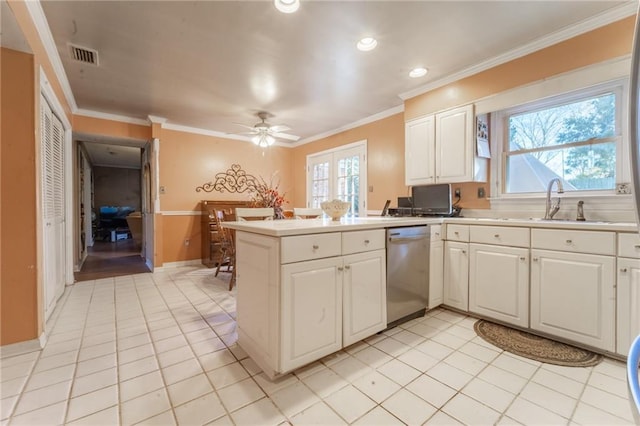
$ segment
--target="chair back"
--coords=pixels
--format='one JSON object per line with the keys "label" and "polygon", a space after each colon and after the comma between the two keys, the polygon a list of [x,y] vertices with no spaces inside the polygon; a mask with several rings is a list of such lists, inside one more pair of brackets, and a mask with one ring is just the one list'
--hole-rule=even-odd
{"label": "chair back", "polygon": [[323,213],[322,208],[294,208],[294,217],[297,219],[313,219],[317,218],[322,217]]}
{"label": "chair back", "polygon": [[274,208],[235,208],[236,221],[261,220],[273,220],[275,213]]}
{"label": "chair back", "polygon": [[628,354],[627,363],[627,379],[629,399],[633,416],[634,416],[635,424],[640,424],[640,382],[639,375],[640,353],[640,335],[638,335],[632,343]]}

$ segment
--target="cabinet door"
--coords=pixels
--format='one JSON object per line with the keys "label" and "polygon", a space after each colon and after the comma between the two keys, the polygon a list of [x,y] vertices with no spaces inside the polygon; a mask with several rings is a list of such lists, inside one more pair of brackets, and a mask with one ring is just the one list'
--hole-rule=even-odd
{"label": "cabinet door", "polygon": [[500,246],[477,244],[470,244],[469,289],[469,311],[502,321],[524,327],[529,327],[529,272],[528,249]]}
{"label": "cabinet door", "polygon": [[614,270],[615,258],[611,256],[593,255],[541,250],[531,250],[531,328],[564,338],[613,352],[615,336],[615,307]]}
{"label": "cabinet door", "polygon": [[464,311],[468,311],[468,274],[469,270],[468,259],[468,243],[449,241],[445,241],[444,266],[444,296],[443,303],[448,306],[456,308]]}
{"label": "cabinet door", "polygon": [[405,182],[407,186],[422,184],[429,184],[435,182],[435,175],[434,170],[435,162],[434,153],[435,149],[434,144],[435,139],[434,126],[434,116],[432,115],[407,122],[405,125]]}
{"label": "cabinet door", "polygon": [[637,335],[640,334],[640,260],[623,258],[618,258],[617,287],[617,339],[616,352],[621,355],[627,356],[631,344]]}
{"label": "cabinet door", "polygon": [[436,180],[441,183],[474,181],[474,160],[475,156],[474,149],[474,125],[473,104],[436,114],[435,151],[435,160]]}
{"label": "cabinet door", "polygon": [[428,308],[432,309],[442,304],[443,303],[444,267],[444,244],[442,240],[434,241],[432,240],[430,247],[429,262],[430,262],[429,277],[429,289]]}
{"label": "cabinet door", "polygon": [[384,249],[368,252],[344,256],[343,307],[343,346],[348,346],[386,328],[387,323],[386,310],[386,258]]}
{"label": "cabinet door", "polygon": [[281,356],[281,372],[286,372],[321,358],[342,348],[342,258],[335,257],[325,259],[282,265]]}

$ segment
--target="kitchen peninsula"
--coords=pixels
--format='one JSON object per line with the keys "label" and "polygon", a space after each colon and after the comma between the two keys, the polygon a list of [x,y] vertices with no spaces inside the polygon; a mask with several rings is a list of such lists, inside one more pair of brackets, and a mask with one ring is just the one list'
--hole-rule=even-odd
{"label": "kitchen peninsula", "polygon": [[271,379],[326,356],[386,328],[386,297],[385,228],[442,223],[442,219],[371,217],[367,218],[342,218],[339,222],[327,219],[230,222],[225,225],[236,231],[237,305],[238,343]]}

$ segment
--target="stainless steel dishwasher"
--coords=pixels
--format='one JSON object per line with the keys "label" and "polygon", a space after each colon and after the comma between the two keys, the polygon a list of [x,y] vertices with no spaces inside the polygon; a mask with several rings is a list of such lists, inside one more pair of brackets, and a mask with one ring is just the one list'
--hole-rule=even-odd
{"label": "stainless steel dishwasher", "polygon": [[424,315],[428,303],[429,287],[429,258],[430,234],[428,225],[397,228],[388,228],[386,232],[387,278],[387,318],[388,328],[409,320]]}

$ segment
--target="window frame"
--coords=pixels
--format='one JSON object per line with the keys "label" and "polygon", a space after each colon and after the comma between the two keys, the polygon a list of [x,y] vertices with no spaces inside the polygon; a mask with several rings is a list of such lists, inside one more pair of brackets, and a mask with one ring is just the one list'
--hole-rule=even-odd
{"label": "window frame", "polygon": [[[630,182],[630,172],[625,160],[628,149],[627,124],[628,86],[628,78],[619,78],[613,80],[532,101],[490,113],[490,127],[491,134],[495,135],[495,148],[492,152],[492,163],[497,165],[493,170],[491,181],[495,192],[491,198],[497,200],[538,198],[546,195],[544,191],[538,192],[530,192],[510,193],[506,192],[507,163],[509,148],[509,133],[508,118],[513,115],[536,111],[592,98],[608,93],[614,93],[616,100],[616,113],[615,135],[606,139],[615,141],[616,151],[616,184]],[[562,196],[570,198],[576,197],[581,198],[616,195],[616,187],[604,190],[579,190],[567,192]],[[562,145],[557,145],[558,149],[562,149]]]}

